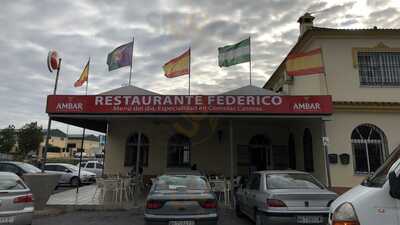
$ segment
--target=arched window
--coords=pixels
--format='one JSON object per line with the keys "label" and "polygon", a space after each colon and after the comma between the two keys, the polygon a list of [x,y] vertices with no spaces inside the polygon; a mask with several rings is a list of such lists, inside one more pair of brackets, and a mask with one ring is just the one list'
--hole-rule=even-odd
{"label": "arched window", "polygon": [[354,162],[354,167],[355,173],[368,173],[375,172],[378,167],[384,162],[384,158],[387,156],[386,145],[386,139],[384,133],[377,127],[373,125],[369,124],[364,124],[357,127],[352,131],[351,138],[353,152]]}
{"label": "arched window", "polygon": [[[136,133],[128,137],[126,145],[125,156],[125,161],[124,165],[127,166],[136,166],[136,163],[138,144],[139,135],[140,134]],[[147,136],[142,134],[141,133],[140,142],[140,162],[139,160],[140,165],[146,167],[148,166],[149,144],[149,140]]]}
{"label": "arched window", "polygon": [[296,169],[296,156],[295,143],[295,139],[293,133],[290,133],[288,141],[288,145],[289,163],[289,168],[292,169]]}
{"label": "arched window", "polygon": [[304,170],[307,172],[312,172],[314,171],[313,150],[313,143],[311,131],[307,128],[304,131],[303,138],[303,142],[304,160]]}
{"label": "arched window", "polygon": [[189,138],[188,137],[181,134],[174,134],[176,135],[171,136],[168,142],[168,153],[167,166],[170,167],[189,167],[191,166],[190,159],[191,161],[191,156],[190,152],[191,148],[191,142]]}
{"label": "arched window", "polygon": [[255,169],[259,171],[261,170],[265,170],[271,165],[269,153],[270,154],[269,148],[270,150],[270,140],[262,134],[259,134],[254,136],[250,139],[249,146],[249,151],[251,166],[255,167]]}

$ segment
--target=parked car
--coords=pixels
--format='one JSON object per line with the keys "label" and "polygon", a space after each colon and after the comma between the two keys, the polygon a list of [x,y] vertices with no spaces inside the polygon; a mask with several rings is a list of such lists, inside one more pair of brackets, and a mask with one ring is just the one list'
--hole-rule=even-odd
{"label": "parked car", "polygon": [[367,178],[360,184],[342,195],[332,203],[330,210],[330,225],[341,225],[345,224],[352,225],[375,225],[379,224],[390,225],[396,225],[400,224],[400,148],[396,148],[383,164],[374,174]]}
{"label": "parked car", "polygon": [[[103,164],[101,162],[95,161],[85,161],[87,162],[82,162],[82,166],[81,169],[91,172],[96,174],[97,177],[101,177],[103,172]],[[77,164],[77,167],[79,167],[79,164]]]}
{"label": "parked car", "polygon": [[212,192],[210,186],[205,177],[193,175],[163,175],[155,179],[146,201],[146,206],[144,214],[146,224],[184,225],[211,224],[217,224],[218,220],[218,205],[215,196]]}
{"label": "parked car", "polygon": [[28,225],[32,223],[32,218],[34,209],[33,202],[33,198],[32,194],[30,190],[20,177],[13,173],[9,172],[0,172],[0,224]]}
{"label": "parked car", "polygon": [[20,177],[22,178],[23,174],[28,173],[40,173],[41,171],[40,169],[30,164],[21,162],[11,161],[1,161],[0,164],[0,171],[3,172],[10,172],[16,174]]}
{"label": "parked car", "polygon": [[87,171],[81,170],[80,178],[78,175],[79,168],[76,166],[71,164],[61,163],[46,163],[45,166],[45,172],[50,173],[57,174],[61,174],[58,184],[59,185],[69,184],[69,185],[73,186],[77,186],[83,184],[87,184],[94,183],[96,175],[93,173]]}
{"label": "parked car", "polygon": [[337,198],[337,194],[330,191],[321,183],[309,173],[296,171],[261,171],[259,172],[254,172],[250,177],[246,185],[239,188],[236,194],[237,198],[236,209],[237,216],[247,215],[251,219],[258,225],[263,224],[327,224],[330,204]]}

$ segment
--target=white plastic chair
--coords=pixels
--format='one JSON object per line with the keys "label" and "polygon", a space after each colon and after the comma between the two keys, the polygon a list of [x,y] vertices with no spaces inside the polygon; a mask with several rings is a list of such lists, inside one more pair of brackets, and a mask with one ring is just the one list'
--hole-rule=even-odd
{"label": "white plastic chair", "polygon": [[111,201],[114,202],[118,201],[118,188],[120,181],[116,179],[104,179],[103,182],[103,190],[101,199],[103,203],[104,202],[106,193],[109,192],[113,193],[112,194],[112,198]]}

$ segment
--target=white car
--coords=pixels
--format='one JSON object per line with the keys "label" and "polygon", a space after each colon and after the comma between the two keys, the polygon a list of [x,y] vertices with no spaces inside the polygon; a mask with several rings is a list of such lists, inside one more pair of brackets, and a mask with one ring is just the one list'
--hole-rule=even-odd
{"label": "white car", "polygon": [[353,188],[338,198],[331,204],[329,220],[331,225],[396,225],[400,224],[400,148],[396,148],[383,165],[371,176],[365,180],[359,185]]}
{"label": "white car", "polygon": [[87,184],[94,183],[96,178],[96,174],[87,171],[81,170],[80,177],[78,175],[79,168],[76,166],[71,164],[61,163],[46,163],[45,166],[45,173],[61,174],[61,176],[58,183],[60,185],[65,184],[69,184],[72,186],[77,186],[83,184]]}
{"label": "white car", "polygon": [[[103,164],[101,162],[95,161],[85,161],[87,162],[82,162],[82,166],[81,169],[82,169],[89,172],[95,173],[97,177],[101,177],[103,172]],[[76,166],[79,167],[79,164]]]}

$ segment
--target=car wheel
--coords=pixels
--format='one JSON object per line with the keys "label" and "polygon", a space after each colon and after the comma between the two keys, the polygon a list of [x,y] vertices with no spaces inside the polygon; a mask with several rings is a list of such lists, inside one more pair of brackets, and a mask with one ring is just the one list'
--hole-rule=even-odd
{"label": "car wheel", "polygon": [[80,185],[80,183],[81,183],[79,178],[78,177],[75,177],[71,178],[70,182],[71,186],[77,187],[76,186]]}
{"label": "car wheel", "polygon": [[243,212],[241,211],[239,203],[237,203],[235,209],[236,216],[240,218],[244,216]]}
{"label": "car wheel", "polygon": [[258,225],[263,225],[262,214],[258,211],[256,211],[255,216],[255,224]]}

